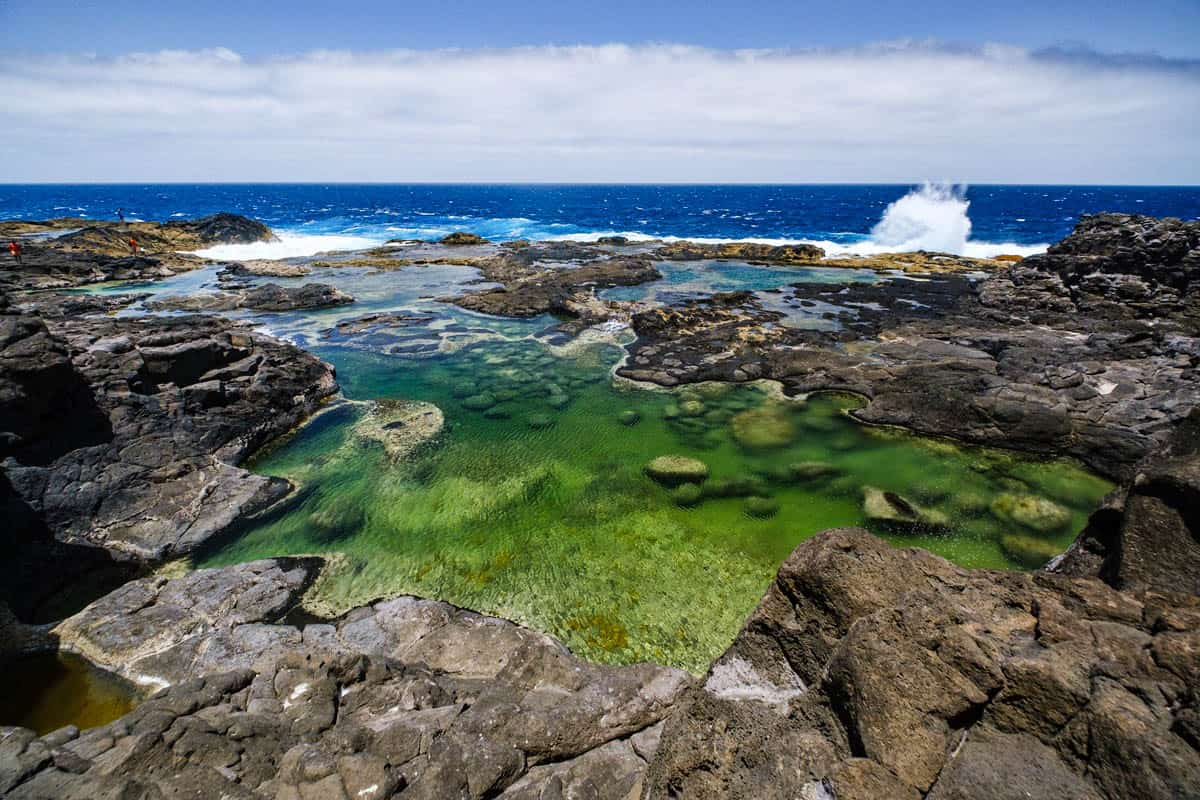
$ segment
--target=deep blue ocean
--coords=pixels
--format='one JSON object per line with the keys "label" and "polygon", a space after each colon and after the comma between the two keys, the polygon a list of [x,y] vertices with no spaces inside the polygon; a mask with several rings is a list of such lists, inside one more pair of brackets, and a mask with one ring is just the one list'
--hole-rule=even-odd
{"label": "deep blue ocean", "polygon": [[391,238],[436,238],[460,229],[493,239],[591,238],[603,234],[724,240],[809,241],[852,252],[923,247],[985,255],[1000,252],[1033,252],[1068,234],[1080,215],[1104,210],[1200,219],[1200,187],[1001,186],[921,187],[902,185],[583,185],[187,184],[122,185],[0,185],[0,218],[41,218],[71,216],[111,220],[121,207],[127,219],[168,220],[228,211],[260,219],[282,234],[283,241],[272,251],[242,255],[296,255],[337,247],[367,246]]}

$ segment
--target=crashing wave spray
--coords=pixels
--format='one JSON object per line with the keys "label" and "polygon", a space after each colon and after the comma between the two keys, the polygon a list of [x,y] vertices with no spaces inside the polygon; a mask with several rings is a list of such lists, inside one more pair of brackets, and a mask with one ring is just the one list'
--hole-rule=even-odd
{"label": "crashing wave spray", "polygon": [[920,189],[912,191],[889,205],[871,232],[871,242],[888,250],[901,251],[929,250],[960,254],[965,253],[972,224],[968,216],[969,201],[965,197],[965,186],[926,182]]}

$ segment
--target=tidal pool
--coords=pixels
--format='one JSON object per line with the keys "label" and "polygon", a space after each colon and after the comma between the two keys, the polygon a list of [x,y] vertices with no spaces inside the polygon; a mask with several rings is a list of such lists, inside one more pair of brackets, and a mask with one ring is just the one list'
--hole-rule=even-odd
{"label": "tidal pool", "polygon": [[[554,350],[530,336],[482,342],[419,360],[329,345],[313,349],[336,366],[345,395],[354,400],[397,398],[433,402],[445,411],[447,426],[440,438],[405,461],[392,464],[379,446],[351,434],[362,407],[348,404],[333,408],[251,465],[257,472],[288,477],[301,488],[285,508],[238,538],[196,557],[198,567],[313,551],[335,555],[310,597],[323,613],[334,613],[387,594],[411,593],[506,617],[553,634],[583,657],[610,664],[650,660],[701,672],[729,643],[790,550],[810,535],[829,527],[862,524],[898,545],[921,546],[969,567],[1029,568],[1066,547],[1111,485],[1071,462],[1039,460],[858,424],[846,414],[859,400],[822,394],[799,402],[777,398],[765,387],[708,384],[672,392],[626,387],[610,377],[622,349],[608,343]],[[644,465],[665,453],[692,457],[706,463],[710,477],[697,489],[668,489],[646,476]],[[864,500],[895,516],[917,519],[868,520]]]}
{"label": "tidal pool", "polygon": [[81,657],[69,653],[57,652],[17,658],[3,664],[7,690],[0,694],[0,725],[17,725],[33,729],[40,736],[67,725],[74,725],[82,729],[104,725],[127,714],[137,704],[137,694],[133,686],[117,676],[94,666]]}

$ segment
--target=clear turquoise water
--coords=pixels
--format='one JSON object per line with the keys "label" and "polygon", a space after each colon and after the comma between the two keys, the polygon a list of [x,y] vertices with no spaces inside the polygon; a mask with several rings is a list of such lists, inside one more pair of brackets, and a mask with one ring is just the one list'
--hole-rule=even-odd
{"label": "clear turquoise water", "polygon": [[[285,509],[235,540],[196,558],[205,567],[283,554],[325,553],[331,564],[309,596],[314,609],[332,614],[384,595],[408,592],[503,616],[554,634],[586,658],[615,663],[651,660],[701,672],[729,643],[788,553],[805,538],[831,526],[864,525],[898,545],[922,546],[969,567],[1029,568],[1066,547],[1111,485],[1071,462],[1038,460],[860,425],[846,414],[860,401],[832,395],[786,402],[765,386],[707,385],[671,392],[629,386],[611,376],[624,351],[615,340],[554,347],[553,317],[509,321],[466,312],[435,299],[462,291],[478,274],[471,268],[442,266],[379,272],[364,268],[316,269],[310,277],[279,282],[325,281],[351,292],[358,303],[321,312],[240,316],[309,348],[334,365],[349,400],[404,399],[435,403],[447,417],[442,436],[406,460],[394,464],[378,443],[354,434],[364,407],[350,403],[335,407],[253,462],[254,470],[291,479],[300,489]],[[729,262],[664,264],[662,281],[609,293],[653,302],[734,289],[754,290],[765,305],[785,311],[784,325],[828,326],[819,309],[788,308],[771,290],[795,281],[880,280],[874,272],[776,269]],[[698,502],[690,505],[643,474],[647,461],[669,453],[701,459],[711,471]],[[863,512],[864,486],[894,492],[950,524],[909,530],[869,521]],[[1034,532],[991,510],[1004,494],[1041,496],[1065,508],[1064,522],[1049,532]],[[419,320],[365,335],[344,337],[327,333],[336,322],[380,311],[405,312]],[[202,270],[152,286],[159,293],[214,289],[214,273]],[[824,461],[831,473],[809,481],[790,477],[789,464]],[[773,447],[753,447],[734,433],[779,433]],[[482,394],[494,399],[486,410],[468,398]],[[421,344],[425,358],[406,356],[412,343]],[[771,424],[748,426],[756,413]],[[775,513],[754,514],[767,501]]]}
{"label": "clear turquoise water", "polygon": [[[329,613],[398,591],[432,597],[513,619],[551,633],[588,658],[605,662],[658,661],[700,672],[726,647],[788,553],[802,540],[827,527],[863,524],[863,485],[900,493],[952,518],[948,531],[907,534],[867,524],[896,544],[926,547],[969,567],[1022,567],[999,544],[1009,527],[987,509],[997,494],[1016,490],[1050,497],[1070,510],[1071,522],[1045,539],[1062,550],[1110,485],[1068,462],[1038,461],[862,426],[842,413],[858,403],[854,398],[821,396],[802,402],[781,402],[759,387],[705,386],[677,394],[620,387],[608,376],[620,350],[602,344],[560,357],[535,341],[490,342],[445,357],[415,362],[340,348],[317,349],[336,365],[348,398],[404,398],[433,402],[445,411],[449,424],[440,440],[406,462],[392,464],[379,446],[352,435],[359,407],[337,408],[254,463],[254,470],[290,478],[302,487],[303,499],[290,510],[204,558],[205,566],[307,551],[339,554],[314,596]],[[710,486],[732,478],[779,504],[777,513],[766,520],[749,515],[746,497],[708,497],[694,507],[680,507],[670,492],[643,475],[643,465],[663,453],[702,459],[711,470]],[[731,420],[740,412],[763,407],[774,409],[792,431],[783,445],[765,450],[746,449],[733,437]],[[836,474],[814,481],[795,481],[778,473],[791,462],[828,461]],[[490,415],[463,407],[463,395],[487,391],[505,398]],[[619,415],[632,410],[641,418],[627,426]],[[691,412],[704,405],[698,416],[678,416],[682,404]]]}

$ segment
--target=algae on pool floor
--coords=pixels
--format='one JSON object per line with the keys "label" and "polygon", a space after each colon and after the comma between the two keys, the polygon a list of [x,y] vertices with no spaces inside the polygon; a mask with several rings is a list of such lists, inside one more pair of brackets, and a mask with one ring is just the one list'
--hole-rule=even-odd
{"label": "algae on pool floor", "polygon": [[[859,425],[842,413],[858,400],[825,395],[798,402],[775,399],[755,386],[704,385],[668,392],[623,388],[609,379],[620,349],[602,345],[577,349],[572,357],[557,357],[534,340],[483,343],[443,357],[414,361],[332,347],[318,353],[335,364],[346,394],[353,399],[400,398],[436,403],[446,414],[446,427],[437,444],[393,465],[380,446],[349,433],[361,410],[348,406],[327,414],[254,463],[256,471],[288,477],[302,487],[302,496],[286,511],[199,560],[202,567],[307,551],[341,554],[312,592],[321,607],[336,612],[390,593],[413,593],[513,619],[557,636],[585,658],[612,663],[651,660],[701,672],[729,643],[788,553],[806,537],[828,527],[865,524],[898,545],[922,546],[970,567],[1020,568],[1022,555],[1004,551],[1013,534],[1036,537],[1043,547],[1064,549],[1111,485],[1069,462],[1042,461]],[[991,511],[996,496],[1014,492],[1043,497],[1064,509],[1071,522],[1051,532],[1023,530]],[[710,474],[685,504],[642,472],[648,461],[668,453],[699,459]],[[864,517],[863,487],[873,487],[949,521],[945,526],[896,526]]]}

